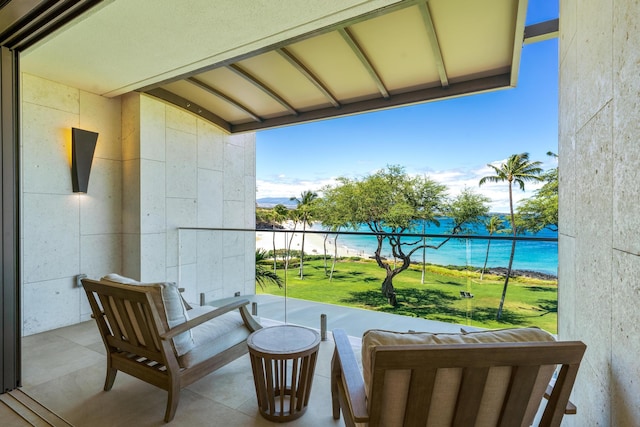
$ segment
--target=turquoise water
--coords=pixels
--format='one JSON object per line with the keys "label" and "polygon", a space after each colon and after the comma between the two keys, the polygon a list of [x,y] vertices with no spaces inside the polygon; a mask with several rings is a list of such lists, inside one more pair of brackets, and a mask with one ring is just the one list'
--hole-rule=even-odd
{"label": "turquoise water", "polygon": [[[452,239],[437,250],[426,248],[425,257],[427,263],[442,265],[465,265],[477,267],[482,267],[485,260],[488,240],[480,239]],[[513,269],[522,270],[529,270],[557,276],[558,266],[558,246],[557,241],[518,241],[513,264]],[[338,245],[349,248],[356,255],[372,255],[375,251],[377,244],[375,236],[359,235],[340,235],[337,241]],[[511,248],[511,241],[505,240],[492,240],[491,242],[487,267],[507,267]],[[450,233],[452,224],[450,218],[440,218],[440,227],[433,225],[426,227],[425,234],[445,234]],[[544,230],[534,235],[529,234],[524,237],[534,237],[557,238],[557,233],[549,230]],[[487,236],[489,234],[483,226],[477,226],[471,235]],[[438,238],[428,238],[426,243],[436,246],[445,239]],[[412,257],[413,262],[422,262],[422,250],[418,250]],[[390,246],[386,245],[381,253],[388,258],[392,258]],[[402,242],[415,242],[418,238],[405,237]],[[418,226],[413,232],[422,234],[422,226]],[[364,225],[359,231],[364,232],[371,231]],[[317,230],[323,229],[318,225],[313,228]]]}

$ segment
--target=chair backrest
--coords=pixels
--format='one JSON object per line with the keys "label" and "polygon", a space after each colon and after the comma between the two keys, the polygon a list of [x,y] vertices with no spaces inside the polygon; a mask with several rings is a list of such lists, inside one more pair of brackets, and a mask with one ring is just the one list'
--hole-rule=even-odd
{"label": "chair backrest", "polygon": [[513,343],[443,344],[407,345],[385,345],[374,347],[371,359],[371,382],[368,387],[369,426],[484,426],[527,426],[532,422],[550,378],[557,365],[561,365],[553,392],[547,406],[540,425],[559,425],[565,410],[580,362],[586,348],[582,342],[519,342]]}
{"label": "chair backrest", "polygon": [[135,354],[164,365],[168,364],[167,355],[174,359],[175,351],[170,341],[160,340],[160,335],[168,330],[167,322],[159,311],[162,300],[159,288],[151,286],[132,286],[94,281],[85,279],[83,285],[104,342],[110,353],[123,352]]}

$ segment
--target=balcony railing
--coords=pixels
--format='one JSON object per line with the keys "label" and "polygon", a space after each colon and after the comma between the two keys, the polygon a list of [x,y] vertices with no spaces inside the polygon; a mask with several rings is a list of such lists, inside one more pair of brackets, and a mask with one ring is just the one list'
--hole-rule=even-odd
{"label": "balcony railing", "polygon": [[[347,306],[478,327],[538,326],[555,333],[557,318],[557,237],[516,237],[516,250],[501,320],[495,319],[502,294],[513,236],[450,235],[413,233],[401,235],[406,253],[424,245],[412,253],[410,266],[393,278],[397,302],[393,307],[380,291],[386,272],[374,257],[378,234],[358,232],[328,232],[320,230],[271,230],[179,228],[178,279],[189,300],[210,304],[232,297],[268,294],[281,298],[269,298],[270,310],[280,311],[285,322],[290,311],[292,299],[313,301],[340,306]],[[276,273],[283,287],[267,281],[263,288],[256,284],[256,248],[263,250],[265,258],[258,263],[261,270]],[[402,260],[394,255],[386,240],[380,251],[382,263],[393,269],[400,267]],[[300,256],[304,243],[304,256]]]}

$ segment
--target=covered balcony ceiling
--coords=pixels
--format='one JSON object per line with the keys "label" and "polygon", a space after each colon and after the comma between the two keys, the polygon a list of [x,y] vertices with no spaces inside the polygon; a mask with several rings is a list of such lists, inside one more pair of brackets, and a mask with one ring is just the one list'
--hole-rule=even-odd
{"label": "covered balcony ceiling", "polygon": [[[137,83],[120,84],[122,88],[134,89],[165,100],[201,116],[231,133],[250,131],[436,100],[516,86],[523,41],[553,35],[557,30],[557,22],[525,27],[527,0],[405,0],[397,2],[378,2],[381,6],[333,23],[282,39],[264,37],[265,45],[234,55],[210,55],[211,63],[198,62],[196,67],[173,66],[172,73],[150,67],[149,78],[137,77]],[[46,41],[24,56],[23,68],[45,77],[50,69],[52,80],[60,81],[66,71],[45,66],[48,59],[68,55],[76,50],[89,64],[100,63],[99,52],[110,53],[96,42],[96,53],[92,56],[79,40],[75,46],[55,38],[51,41]],[[128,2],[114,1],[86,17],[72,37],[82,40],[82,29],[98,35],[104,22],[118,22],[119,13],[123,22],[131,21],[135,8],[124,6]],[[85,81],[85,89],[109,96],[124,93],[116,87],[102,87],[88,75],[74,77],[76,87]],[[253,20],[242,25],[265,25],[260,19],[266,19],[277,25],[278,14],[273,10],[263,15],[236,10],[228,16]],[[140,17],[139,26],[148,31],[161,30],[153,23]],[[149,49],[137,53],[152,61],[163,52]],[[133,66],[123,55],[121,63],[104,65],[108,69]],[[169,8],[163,18],[170,22],[172,12],[178,20],[181,14]],[[73,75],[82,72],[83,64],[78,64],[79,69],[67,69],[66,74]],[[196,47],[200,40],[191,40],[182,48]],[[158,24],[158,11],[149,15]],[[117,60],[117,55],[103,60]],[[239,2],[250,8],[251,3]],[[182,37],[179,31],[172,37]],[[129,43],[138,43],[133,37]]]}

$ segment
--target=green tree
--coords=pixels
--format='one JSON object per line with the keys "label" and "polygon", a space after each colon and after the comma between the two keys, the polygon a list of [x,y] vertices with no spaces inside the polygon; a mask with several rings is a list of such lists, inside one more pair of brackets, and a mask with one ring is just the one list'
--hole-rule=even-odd
{"label": "green tree", "polygon": [[[523,200],[517,210],[516,219],[516,223],[519,230],[527,230],[535,234],[545,228],[554,231],[558,231],[558,170],[556,166],[540,176],[545,183],[540,189],[536,190],[533,197]],[[557,157],[556,153],[548,152],[547,154],[552,157]]]}
{"label": "green tree", "polygon": [[257,284],[262,288],[264,288],[265,284],[270,282],[275,284],[281,288],[282,284],[281,278],[273,271],[269,269],[265,268],[263,264],[267,257],[265,251],[261,249],[257,249],[255,253],[255,279]]}
{"label": "green tree", "polygon": [[[478,201],[478,197],[469,191],[449,203],[446,197],[446,187],[426,177],[409,177],[401,166],[388,166],[387,168],[359,180],[340,178],[338,186],[325,189],[326,196],[349,208],[343,210],[345,214],[344,223],[353,226],[364,224],[374,233],[377,240],[375,255],[376,262],[386,273],[381,288],[382,293],[394,307],[398,305],[393,282],[393,278],[409,267],[412,255],[425,246],[422,239],[410,238],[402,235],[414,231],[421,221],[438,224],[437,216],[444,212],[456,216],[453,232],[460,232],[465,222],[471,219],[476,212],[487,212],[474,206],[469,210],[473,200]],[[399,265],[392,265],[383,259],[382,250],[385,241],[390,247],[394,258],[400,260]],[[425,245],[437,250],[444,242],[436,246]]]}
{"label": "green tree", "polygon": [[333,275],[338,257],[337,252],[338,246],[337,242],[340,230],[347,227],[351,227],[355,229],[349,222],[350,218],[350,213],[356,208],[348,202],[356,201],[355,197],[348,194],[346,186],[342,191],[331,191],[331,187],[325,187],[323,190],[324,196],[317,200],[315,212],[317,218],[321,223],[324,229],[334,233],[334,252],[330,271],[328,271],[327,260],[327,250],[326,243],[331,233],[326,233],[324,237],[324,259],[325,275],[329,277],[329,281],[332,281]]}
{"label": "green tree", "polygon": [[303,228],[300,257],[300,279],[304,278],[303,274],[304,254],[305,237],[306,225],[311,226],[314,213],[314,204],[319,195],[315,192],[307,190],[301,193],[301,197],[297,198],[293,197],[289,200],[296,201],[297,205],[296,209],[299,213],[298,217],[300,222],[302,223]]}
{"label": "green tree", "polygon": [[[504,224],[504,220],[498,215],[492,215],[486,219],[484,225],[488,232],[489,236],[501,232],[505,228]],[[481,271],[480,280],[482,280],[485,272],[488,260],[491,242],[491,239],[488,240],[485,259],[483,267]]]}
{"label": "green tree", "polygon": [[528,153],[512,154],[506,162],[497,167],[491,164],[486,165],[495,171],[495,175],[485,176],[479,182],[480,187],[487,182],[500,183],[507,182],[508,186],[510,217],[510,221],[513,237],[509,261],[502,293],[497,315],[497,320],[501,319],[505,299],[512,268],[516,245],[517,228],[515,218],[513,204],[513,185],[516,184],[523,192],[525,188],[525,182],[536,181],[542,180],[541,175],[544,171],[540,168],[541,162],[537,161],[530,161]]}

